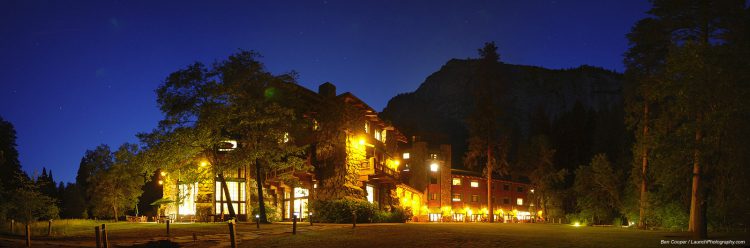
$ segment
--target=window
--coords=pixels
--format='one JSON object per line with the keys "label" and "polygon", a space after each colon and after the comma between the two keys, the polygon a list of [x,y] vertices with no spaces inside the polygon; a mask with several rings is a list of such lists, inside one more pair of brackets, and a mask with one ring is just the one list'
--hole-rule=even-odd
{"label": "window", "polygon": [[457,185],[461,185],[461,179],[459,178],[453,178],[452,181],[452,185],[459,186]]}
{"label": "window", "polygon": [[[245,200],[245,182],[227,181],[227,186],[231,200],[232,205],[237,214],[245,214],[244,204]],[[222,189],[221,182],[217,181],[215,183],[215,199],[216,203],[215,208],[215,214],[222,214],[220,213],[229,214],[228,208],[228,204],[230,202],[226,199],[225,194]]]}
{"label": "window", "polygon": [[437,193],[431,193],[430,200],[437,200]]}
{"label": "window", "polygon": [[374,138],[379,141],[381,141],[381,133],[379,129],[375,129],[374,132]]}
{"label": "window", "polygon": [[437,184],[438,182],[437,178],[435,177],[431,177],[431,181],[430,179],[431,184]]}
{"label": "window", "polygon": [[519,187],[521,186],[517,187],[517,192],[522,193],[520,192],[524,192],[524,187]]}
{"label": "window", "polygon": [[438,158],[437,154],[433,153],[431,153],[430,156],[431,159],[437,159]]}
{"label": "window", "polygon": [[523,206],[523,198],[517,198],[517,205],[521,206],[522,204]]}
{"label": "window", "polygon": [[508,198],[503,198],[503,204],[510,204],[510,199]]}
{"label": "window", "polygon": [[373,203],[374,201],[374,189],[371,185],[367,185],[366,187],[367,197],[368,202]]}
{"label": "window", "polygon": [[461,201],[461,194],[453,194],[452,199],[452,201],[457,202],[457,201]]}
{"label": "window", "polygon": [[387,131],[385,130],[384,129],[381,133],[381,141],[385,143],[386,141],[386,137]]}
{"label": "window", "polygon": [[472,195],[471,199],[473,203],[474,202],[478,202],[479,200],[479,196],[477,195]]}
{"label": "window", "polygon": [[403,153],[403,159],[409,159],[410,157],[410,153]]}
{"label": "window", "polygon": [[181,198],[182,202],[180,203],[178,211],[180,215],[196,215],[196,205],[195,205],[198,183],[192,184],[178,184],[179,194],[180,199]]}
{"label": "window", "polygon": [[440,213],[430,213],[429,216],[429,221],[432,222],[437,222],[441,220],[442,218],[442,214]]}
{"label": "window", "polygon": [[472,180],[470,184],[471,187],[474,188],[478,188],[479,186],[479,182],[476,180]]}
{"label": "window", "polygon": [[365,133],[369,133],[370,127],[369,122],[367,121],[365,121],[365,123],[364,127]]}
{"label": "window", "polygon": [[508,184],[504,184],[503,187],[504,192],[505,191],[509,191],[510,189],[510,185]]}

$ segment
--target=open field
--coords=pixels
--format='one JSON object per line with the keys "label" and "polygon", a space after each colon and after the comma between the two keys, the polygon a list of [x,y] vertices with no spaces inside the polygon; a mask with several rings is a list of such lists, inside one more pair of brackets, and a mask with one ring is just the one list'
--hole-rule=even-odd
{"label": "open field", "polygon": [[[237,228],[237,239],[240,247],[662,247],[661,240],[690,240],[686,233],[661,231],[647,231],[615,227],[574,227],[569,225],[549,224],[428,223],[390,224],[359,224],[355,230],[348,224],[316,224],[311,227],[307,222],[300,222],[298,226],[298,235],[291,235],[291,225],[287,223],[262,225],[258,230],[253,223],[238,223]],[[208,223],[172,224],[169,238],[167,238],[165,224],[120,222],[107,224],[109,240],[113,246],[146,247],[229,247],[228,226],[224,223]],[[46,225],[43,234],[37,234],[32,237],[32,247],[94,247],[94,227],[102,222],[86,221],[70,222],[67,227],[57,227],[59,232],[50,237],[46,237]],[[23,236],[7,234],[0,235],[0,247],[14,247],[23,245]],[[710,238],[716,240],[739,240],[750,241],[747,233],[711,233]],[[7,232],[7,225],[3,230]]]}

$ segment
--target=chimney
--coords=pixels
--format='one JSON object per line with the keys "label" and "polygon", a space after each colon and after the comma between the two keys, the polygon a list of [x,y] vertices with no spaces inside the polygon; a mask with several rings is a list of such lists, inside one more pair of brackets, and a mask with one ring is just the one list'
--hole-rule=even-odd
{"label": "chimney", "polygon": [[319,95],[326,97],[335,97],[336,95],[336,86],[329,82],[327,82],[322,84],[321,84],[318,91]]}

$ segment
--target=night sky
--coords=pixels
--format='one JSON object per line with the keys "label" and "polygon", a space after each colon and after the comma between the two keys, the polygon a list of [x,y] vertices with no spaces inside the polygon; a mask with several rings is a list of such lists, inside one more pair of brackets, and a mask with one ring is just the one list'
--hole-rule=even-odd
{"label": "night sky", "polygon": [[585,64],[623,71],[622,55],[628,47],[625,35],[636,21],[644,17],[649,5],[647,1],[420,1],[300,1],[281,3],[274,1],[217,1],[175,2],[135,1],[39,1],[7,0],[0,3],[0,116],[15,125],[21,164],[30,175],[44,167],[53,169],[56,180],[72,182],[84,151],[103,143],[115,148],[124,142],[136,142],[135,133],[153,130],[161,116],[156,104],[154,90],[168,74],[195,61],[210,63],[242,49],[259,51],[269,71],[276,73],[298,71],[300,85],[316,90],[320,83],[328,81],[336,84],[339,92],[351,91],[377,110],[383,109],[390,98],[399,93],[414,91],[424,79],[452,58],[477,57],[477,50],[487,41],[496,41],[503,62],[557,68],[570,68]]}

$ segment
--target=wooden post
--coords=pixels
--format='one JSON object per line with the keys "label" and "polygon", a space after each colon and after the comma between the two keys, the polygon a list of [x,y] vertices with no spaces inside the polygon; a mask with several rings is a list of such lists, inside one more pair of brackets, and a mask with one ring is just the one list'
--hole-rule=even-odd
{"label": "wooden post", "polygon": [[295,235],[296,235],[297,220],[297,216],[295,215],[293,215],[293,227],[292,234]]}
{"label": "wooden post", "polygon": [[229,228],[230,238],[230,242],[231,248],[236,248],[236,239],[235,234],[236,236],[235,229],[235,225],[234,221],[230,221],[228,224]]}
{"label": "wooden post", "polygon": [[168,237],[170,234],[170,221],[168,220],[166,220],[166,231]]}
{"label": "wooden post", "polygon": [[31,235],[30,230],[30,226],[31,225],[27,224],[25,226],[26,235],[25,233],[26,245],[26,247],[31,247],[31,241],[30,237]]}
{"label": "wooden post", "polygon": [[258,229],[260,228],[259,224],[260,220],[259,217],[261,216],[257,215],[255,216],[256,222],[256,228]]}
{"label": "wooden post", "polygon": [[11,230],[11,234],[14,234],[15,232],[15,220],[13,219],[11,219],[11,225],[10,223]]}
{"label": "wooden post", "polygon": [[96,246],[97,248],[101,248],[101,236],[100,228],[99,226],[95,226],[95,240]]}
{"label": "wooden post", "polygon": [[356,228],[357,216],[356,211],[352,211],[353,219],[352,217],[353,223],[353,224],[352,228]]}
{"label": "wooden post", "polygon": [[108,236],[105,223],[101,225],[102,239],[102,246],[103,248],[107,248],[109,247]]}
{"label": "wooden post", "polygon": [[312,212],[310,212],[308,217],[310,224],[310,226],[313,226]]}
{"label": "wooden post", "polygon": [[52,224],[52,220],[51,218],[48,222],[48,236],[52,236],[52,227],[51,229]]}

